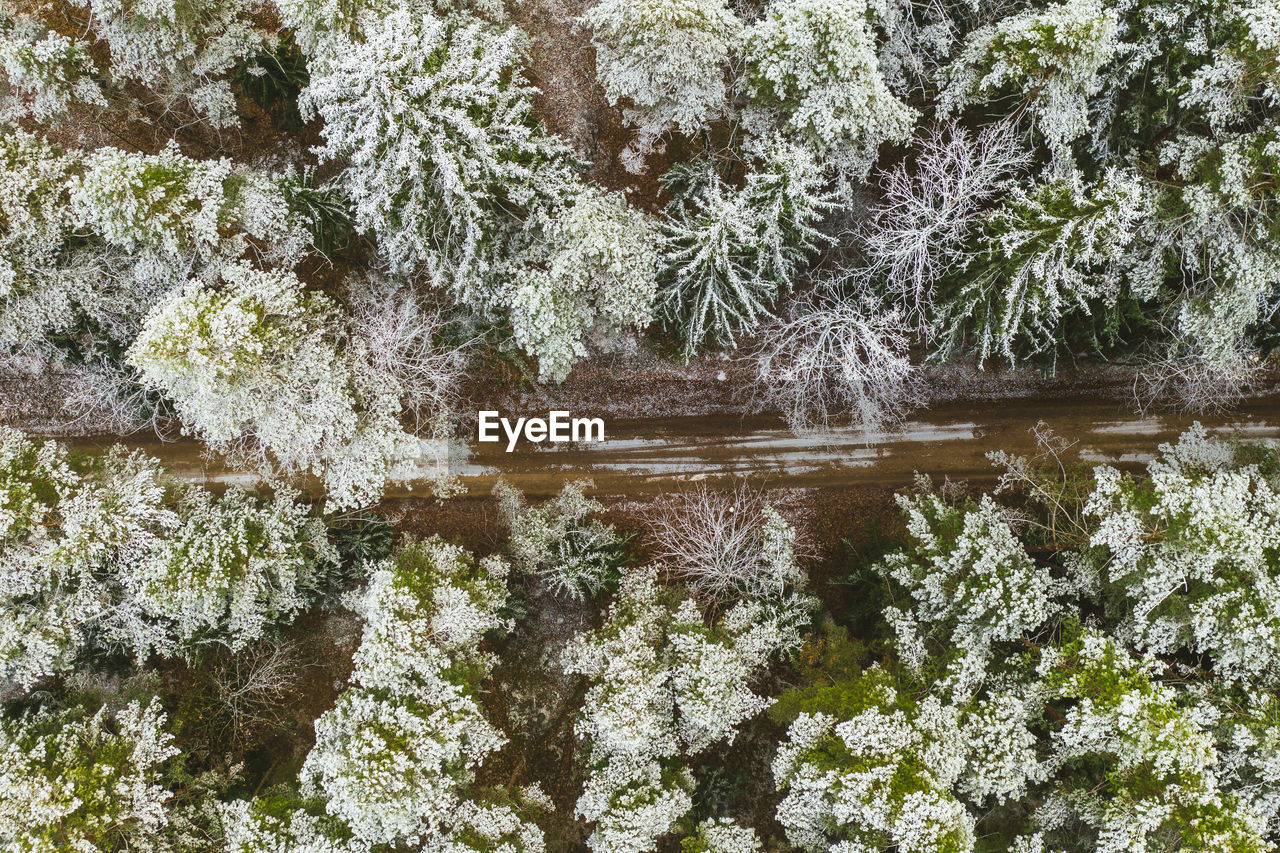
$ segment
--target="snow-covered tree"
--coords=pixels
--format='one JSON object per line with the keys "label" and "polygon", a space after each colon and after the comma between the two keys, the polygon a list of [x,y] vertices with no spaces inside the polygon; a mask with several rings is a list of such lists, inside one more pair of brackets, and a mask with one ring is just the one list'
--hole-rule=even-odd
{"label": "snow-covered tree", "polygon": [[280,490],[272,501],[260,501],[235,488],[219,499],[196,487],[177,488],[151,458],[115,450],[88,466],[72,465],[64,448],[54,442],[29,440],[13,429],[0,428],[0,677],[28,689],[49,676],[65,673],[87,651],[124,651],[143,662],[150,654],[189,651],[199,642],[218,642],[237,649],[262,636],[270,624],[285,620],[315,599],[321,571],[337,559],[323,526],[289,490]]}
{"label": "snow-covered tree", "polygon": [[157,463],[139,454],[111,453],[99,461],[96,469],[85,476],[71,470],[65,450],[53,442],[32,442],[13,429],[0,428],[0,514],[4,548],[0,549],[0,677],[28,689],[45,678],[67,671],[87,646],[123,649],[145,658],[156,647],[165,645],[163,630],[147,618],[140,603],[123,582],[178,523],[177,513],[163,501],[166,486]]}
{"label": "snow-covered tree", "polygon": [[155,93],[160,111],[182,110],[195,114],[217,129],[239,124],[235,100],[230,81],[231,72],[244,59],[264,49],[272,40],[254,28],[252,18],[254,6],[250,0],[205,0],[199,3],[186,3],[175,0],[73,0],[88,13],[94,35],[109,47],[110,62],[105,71],[113,86],[136,83]]}
{"label": "snow-covered tree", "polygon": [[451,432],[450,421],[455,411],[467,361],[469,343],[454,347],[442,343],[450,331],[443,315],[402,282],[374,275],[350,282],[352,309],[349,323],[352,336],[362,344],[363,359],[369,370],[383,381],[399,387],[402,404],[416,416],[418,426],[436,435]]}
{"label": "snow-covered tree", "polygon": [[[1177,258],[1180,277],[1175,280],[1170,360],[1200,366],[1211,383],[1249,369],[1256,361],[1252,329],[1274,313],[1276,288],[1280,280],[1280,253],[1276,249],[1275,215],[1280,208],[1269,178],[1280,163],[1280,125],[1255,132],[1219,134],[1212,138],[1184,135],[1161,146],[1160,160],[1174,174],[1173,190],[1167,190],[1160,202],[1178,212],[1177,218],[1155,224],[1157,258]],[[1173,381],[1171,390],[1200,409],[1233,399],[1230,395],[1206,395],[1193,383]],[[1208,404],[1197,406],[1197,396]]]}
{"label": "snow-covered tree", "polygon": [[239,800],[219,804],[219,816],[227,853],[335,853],[365,853],[370,845],[355,839],[340,821],[325,814],[320,808],[306,809],[273,797],[251,800]]}
{"label": "snow-covered tree", "polygon": [[1033,633],[1063,609],[1059,599],[1072,591],[1070,582],[1036,563],[1027,553],[1004,513],[987,494],[975,504],[954,505],[924,484],[915,494],[897,497],[907,520],[908,548],[888,556],[878,570],[908,591],[910,605],[886,607],[885,618],[896,630],[899,655],[915,668],[924,665],[931,641],[935,641],[934,655],[956,657],[949,678],[951,688],[961,696],[971,695],[982,682],[996,644],[1017,640]]}
{"label": "snow-covered tree", "polygon": [[339,181],[353,205],[357,227],[374,235],[384,256],[400,271],[422,270],[435,286],[448,290],[464,301],[484,307],[494,299],[486,276],[530,208],[566,197],[573,189],[570,153],[562,143],[544,133],[533,120],[531,90],[518,76],[519,32],[475,21],[455,28],[426,11],[399,8],[380,17],[370,10],[359,18],[359,36],[337,33],[333,46],[313,62],[311,81],[301,98],[304,111],[324,119],[322,158],[345,162]]}
{"label": "snow-covered tree", "polygon": [[591,683],[575,731],[586,743],[587,782],[577,805],[577,814],[595,825],[587,845],[594,851],[638,853],[650,852],[692,806],[692,780],[683,757],[732,740],[739,725],[771,704],[750,690],[750,681],[771,658],[799,645],[798,625],[805,620],[804,604],[794,599],[783,602],[744,601],[731,609],[717,622],[708,626],[697,603],[657,584],[657,569],[649,567],[625,573],[619,593],[600,630],[577,636],[565,651],[562,664],[567,672],[585,675]]}
{"label": "snow-covered tree", "polygon": [[37,340],[49,329],[64,327],[72,321],[73,305],[89,286],[82,278],[60,264],[63,244],[75,226],[75,217],[69,204],[68,183],[76,166],[76,159],[63,154],[36,137],[6,126],[0,134],[0,345],[11,347]]}
{"label": "snow-covered tree", "polygon": [[660,603],[655,571],[651,569],[627,573],[602,630],[577,637],[566,649],[562,663],[567,673],[585,675],[592,680],[575,732],[587,742],[589,774],[576,813],[596,826],[587,844],[596,852],[640,853],[651,849],[692,806],[693,779],[680,760],[674,705],[664,653],[663,622],[670,612]]}
{"label": "snow-covered tree", "polygon": [[663,178],[675,195],[664,224],[665,240],[658,308],[662,321],[679,335],[683,355],[687,358],[702,346],[733,347],[739,334],[751,334],[771,313],[774,300],[791,285],[808,253],[827,239],[816,227],[831,206],[819,164],[808,150],[781,143],[769,147],[761,163],[748,173],[741,188],[728,184],[709,161],[675,168]]}
{"label": "snow-covered tree", "polygon": [[558,496],[542,505],[528,506],[519,491],[501,480],[494,490],[504,523],[510,531],[508,547],[514,566],[520,572],[538,577],[554,591],[578,601],[584,601],[603,591],[616,576],[622,557],[622,538],[612,527],[593,517],[603,511],[603,505],[584,496],[585,482],[567,483]]}
{"label": "snow-covered tree", "polygon": [[1250,853],[1272,849],[1262,836],[1265,824],[1243,801],[1221,789],[1216,770],[1217,758],[1205,708],[1183,705],[1177,691],[1159,680],[1160,665],[1153,660],[1134,657],[1111,639],[1094,631],[1079,631],[1060,648],[1046,650],[1038,668],[1051,697],[1072,700],[1053,736],[1055,768],[1091,766],[1093,773],[1062,773],[1038,810],[1040,824],[1075,841],[1092,834],[1092,848],[1100,853],[1193,849]]}
{"label": "snow-covered tree", "polygon": [[407,545],[398,555],[374,568],[368,588],[352,603],[366,622],[349,689],[340,694],[337,704],[316,722],[316,744],[300,771],[304,792],[324,797],[326,811],[340,819],[360,841],[374,845],[403,843],[435,850],[498,849],[542,853],[542,833],[509,806],[478,799],[471,788],[476,768],[507,741],[487,720],[476,700],[476,689],[494,661],[478,647],[485,632],[510,628],[499,612],[506,602],[506,565],[498,558],[477,561],[460,548],[435,538]]}
{"label": "snow-covered tree", "polygon": [[28,117],[46,125],[62,117],[75,102],[105,108],[106,100],[95,77],[97,70],[87,44],[48,29],[37,19],[28,15],[10,15],[7,10],[0,10],[0,78],[6,85],[0,95],[0,122],[16,121]]}
{"label": "snow-covered tree", "polygon": [[1172,653],[1184,648],[1211,658],[1216,672],[1270,686],[1280,677],[1275,650],[1280,649],[1280,601],[1274,557],[1280,537],[1280,496],[1271,470],[1243,462],[1230,442],[1211,438],[1198,425],[1173,444],[1161,445],[1161,456],[1148,465],[1148,477],[1133,479],[1106,465],[1095,468],[1096,488],[1086,507],[1096,521],[1091,543],[1106,550],[1101,569],[1125,600],[1119,635],[1154,653]]}
{"label": "snow-covered tree", "polygon": [[753,829],[739,825],[729,818],[704,820],[697,828],[695,834],[685,839],[682,843],[682,853],[759,853],[762,849],[760,841]]}
{"label": "snow-covered tree", "polygon": [[189,489],[180,501],[181,526],[168,535],[131,576],[143,606],[155,618],[173,620],[168,632],[184,647],[211,640],[239,649],[261,637],[268,626],[285,621],[312,601],[324,569],[337,562],[337,552],[328,542],[325,526],[291,490],[280,488],[270,502],[261,501],[234,486],[218,499],[202,489]]}
{"label": "snow-covered tree", "polygon": [[60,712],[34,711],[15,718],[0,717],[0,842],[16,853],[39,853],[56,850],[72,853],[102,853],[106,851],[163,851],[169,849],[160,835],[169,822],[164,803],[171,793],[162,786],[162,769],[179,751],[171,745],[172,736],[164,730],[165,716],[157,701],[145,706],[135,702],[112,714],[105,706],[93,715],[80,708]]}
{"label": "snow-covered tree", "polygon": [[776,812],[791,844],[813,853],[831,850],[971,851],[974,847],[974,820],[952,791],[966,764],[957,711],[930,695],[919,701],[895,688],[882,670],[869,670],[849,693],[841,719],[822,712],[801,714],[793,721],[773,763],[773,775],[784,795]]}
{"label": "snow-covered tree", "polygon": [[642,329],[651,322],[658,261],[658,231],[647,215],[630,207],[621,193],[606,193],[585,186],[570,208],[558,208],[532,245],[517,257],[509,295],[504,297],[515,341],[525,353],[538,359],[540,379],[561,382],[578,360],[588,354],[588,343],[609,347],[623,332]]}
{"label": "snow-covered tree", "polygon": [[[869,10],[864,0],[778,0],[770,4],[763,18],[747,29],[744,39],[745,73],[744,84],[749,96],[790,138],[811,146],[821,161],[835,166],[847,180],[860,181],[877,157],[877,150],[883,143],[900,143],[909,136],[917,113],[889,92],[879,68]],[[765,119],[756,116],[748,125]]]}
{"label": "snow-covered tree", "polygon": [[[172,142],[154,156],[106,148],[90,152],[62,151],[32,135],[16,130],[4,136],[0,156],[6,167],[0,174],[0,344],[48,355],[54,347],[49,336],[78,327],[76,357],[93,370],[99,349],[122,350],[135,338],[143,315],[165,294],[192,278],[214,279],[225,264],[244,256],[287,267],[298,262],[306,243],[301,220],[289,207],[283,191],[287,176],[232,165],[227,159],[203,161],[183,155]],[[130,371],[115,362],[99,366],[116,381],[128,381]]]}
{"label": "snow-covered tree", "polygon": [[882,173],[879,199],[872,207],[867,221],[857,232],[867,257],[867,273],[876,278],[890,303],[897,306],[913,326],[927,333],[939,285],[947,277],[963,270],[972,259],[972,244],[992,203],[1007,194],[1031,160],[1010,123],[991,124],[975,134],[953,121],[918,138],[913,165],[901,162]]}
{"label": "snow-covered tree", "polygon": [[1061,163],[1069,162],[1069,144],[1089,132],[1087,99],[1103,86],[1098,73],[1119,49],[1115,11],[1097,0],[1069,0],[1040,9],[1028,9],[970,34],[959,56],[946,71],[946,86],[939,99],[939,110],[945,117],[972,105],[1011,95],[1012,103],[1024,102],[1034,114],[1037,129]]}
{"label": "snow-covered tree", "polygon": [[939,357],[973,348],[981,361],[996,355],[1012,362],[1031,355],[1052,356],[1065,337],[1064,322],[1070,317],[1090,318],[1127,301],[1155,298],[1157,289],[1140,265],[1129,275],[1130,248],[1139,239],[1138,230],[1153,202],[1142,180],[1117,170],[1093,186],[1084,186],[1078,176],[1013,189],[995,210],[987,214],[976,232],[971,255],[944,286],[932,323]]}
{"label": "snow-covered tree", "polygon": [[332,507],[356,507],[376,501],[386,483],[419,455],[418,442],[399,425],[401,389],[363,366],[358,342],[344,341],[335,307],[324,295],[305,291],[299,279],[286,272],[266,273],[238,263],[224,268],[220,287],[194,281],[154,309],[127,357],[146,383],[169,396],[190,428],[216,448],[258,460],[260,466],[287,474],[310,471],[323,477]]}
{"label": "snow-covered tree", "polygon": [[206,255],[219,244],[220,229],[226,225],[224,184],[232,171],[230,159],[200,161],[184,156],[173,141],[155,156],[134,154],[113,148],[100,148],[87,157],[83,174],[72,183],[71,201],[78,225],[102,236],[108,243],[129,250],[154,247],[175,256],[189,252]]}
{"label": "snow-covered tree", "polygon": [[624,100],[623,119],[637,129],[637,136],[620,157],[630,172],[643,173],[645,157],[659,148],[662,135],[671,130],[691,136],[727,111],[728,62],[738,47],[744,26],[724,0],[602,0],[584,13],[580,21],[592,29],[598,78],[609,99],[616,104]]}

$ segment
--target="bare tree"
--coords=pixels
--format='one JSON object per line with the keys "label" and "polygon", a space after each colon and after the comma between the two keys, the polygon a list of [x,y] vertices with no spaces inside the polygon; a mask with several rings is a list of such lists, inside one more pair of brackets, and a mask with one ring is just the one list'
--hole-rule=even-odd
{"label": "bare tree", "polygon": [[1255,354],[1242,352],[1216,365],[1192,354],[1170,353],[1148,364],[1135,374],[1134,395],[1139,408],[1144,411],[1155,406],[1163,405],[1198,414],[1228,410],[1238,403],[1258,384],[1263,367]]}
{"label": "bare tree", "polygon": [[269,642],[256,644],[228,657],[213,668],[209,678],[218,715],[225,723],[226,734],[233,741],[240,744],[251,742],[266,731],[277,727],[286,719],[290,695],[298,683],[300,666],[294,647],[288,643]]}
{"label": "bare tree", "polygon": [[402,390],[401,402],[404,407],[413,411],[421,426],[424,419],[434,429],[456,409],[459,385],[466,366],[466,353],[471,341],[453,349],[440,343],[445,322],[437,311],[422,303],[411,289],[397,286],[375,276],[370,276],[352,286],[352,333],[366,348],[366,361],[375,372],[392,378]]}
{"label": "bare tree", "polygon": [[777,599],[804,579],[796,563],[797,546],[795,530],[756,492],[741,484],[729,490],[712,491],[704,486],[672,497],[650,514],[648,536],[655,556],[664,563],[669,577],[687,584],[695,594],[721,604],[743,597]]}
{"label": "bare tree", "polygon": [[909,340],[899,311],[885,312],[828,294],[799,299],[791,307],[788,318],[777,320],[763,328],[754,355],[759,393],[767,407],[779,410],[796,432],[826,431],[843,421],[869,433],[896,424],[917,400],[908,352]]}
{"label": "bare tree", "polygon": [[968,257],[966,246],[974,226],[982,218],[991,201],[1008,190],[1012,178],[1029,165],[1030,155],[1020,141],[1016,127],[1008,121],[987,126],[975,136],[954,121],[931,131],[920,141],[921,149],[912,169],[904,161],[882,174],[883,199],[873,210],[860,235],[870,263],[867,271],[884,277],[888,297],[900,307],[905,318],[922,332],[927,331],[927,317],[933,303],[933,289],[936,279],[962,269]]}

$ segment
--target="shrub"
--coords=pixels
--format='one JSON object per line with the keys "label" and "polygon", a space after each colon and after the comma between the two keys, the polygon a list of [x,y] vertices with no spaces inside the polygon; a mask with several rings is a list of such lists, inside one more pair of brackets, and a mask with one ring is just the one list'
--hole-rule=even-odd
{"label": "shrub", "polygon": [[529,507],[518,490],[501,481],[495,488],[503,520],[510,532],[508,547],[516,570],[539,578],[553,591],[577,601],[583,601],[600,593],[614,581],[623,558],[622,539],[611,527],[591,517],[604,509],[599,503],[583,496],[584,483],[568,483],[556,498],[542,505]]}
{"label": "shrub", "polygon": [[756,492],[741,484],[731,490],[715,491],[702,487],[676,495],[651,516],[649,533],[655,554],[670,575],[684,583],[698,595],[722,605],[740,598],[779,600],[806,581],[796,562],[796,531]]}
{"label": "shrub", "polygon": [[907,337],[898,311],[877,311],[873,305],[824,296],[797,299],[789,308],[789,317],[769,322],[762,328],[754,356],[757,380],[764,405],[781,411],[792,429],[801,432],[826,431],[845,420],[868,434],[895,425],[915,400]]}

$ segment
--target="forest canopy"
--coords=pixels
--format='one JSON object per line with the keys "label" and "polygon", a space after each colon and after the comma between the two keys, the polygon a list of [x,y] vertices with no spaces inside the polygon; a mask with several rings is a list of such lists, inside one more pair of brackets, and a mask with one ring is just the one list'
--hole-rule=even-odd
{"label": "forest canopy", "polygon": [[[1107,368],[1139,406],[1216,414],[1267,388],[1280,328],[1280,5],[1274,0],[133,0],[0,0],[0,848],[18,853],[782,853],[1261,853],[1280,845],[1280,449],[1254,435],[1179,422],[1177,439],[1102,461],[1037,425],[1038,453],[992,452],[993,474],[972,486],[922,475],[900,490],[848,476],[844,492],[697,483],[671,494],[608,496],[561,470],[554,495],[527,493],[500,478],[491,495],[469,496],[449,463],[476,402],[568,399],[631,416],[689,393],[695,412],[778,416],[812,448],[840,430],[873,447],[922,405],[972,389],[954,378]],[[222,479],[173,470],[138,443],[187,440],[225,466]],[[38,399],[41,416],[24,422],[17,391]]]}

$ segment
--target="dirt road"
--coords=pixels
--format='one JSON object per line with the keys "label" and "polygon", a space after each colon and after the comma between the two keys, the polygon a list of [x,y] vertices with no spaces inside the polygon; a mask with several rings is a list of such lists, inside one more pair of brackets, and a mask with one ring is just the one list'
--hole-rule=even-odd
{"label": "dirt road", "polygon": [[[505,444],[471,444],[455,453],[449,467],[474,494],[486,494],[500,475],[534,496],[555,493],[566,480],[593,479],[595,493],[642,496],[679,488],[691,482],[723,483],[742,476],[761,487],[896,485],[909,483],[914,471],[955,479],[986,480],[994,474],[985,454],[998,448],[1015,453],[1035,453],[1035,439],[1030,430],[1040,420],[1073,444],[1072,452],[1086,460],[1135,465],[1152,457],[1160,443],[1173,439],[1196,419],[1168,414],[1140,416],[1112,402],[1084,399],[956,405],[919,413],[895,432],[870,436],[848,431],[820,437],[797,437],[778,420],[763,418],[686,418],[607,421],[604,443],[574,445],[520,444],[513,453],[504,452]],[[219,459],[205,457],[197,441],[161,442],[148,436],[126,441],[160,458],[177,475],[210,484],[255,482],[254,475],[227,470]],[[1211,430],[1253,437],[1280,438],[1280,395],[1252,401],[1230,415],[1200,418]],[[424,462],[421,481],[391,487],[389,497],[425,494],[424,482],[429,471]],[[108,438],[70,439],[73,449],[100,451],[117,440]]]}

